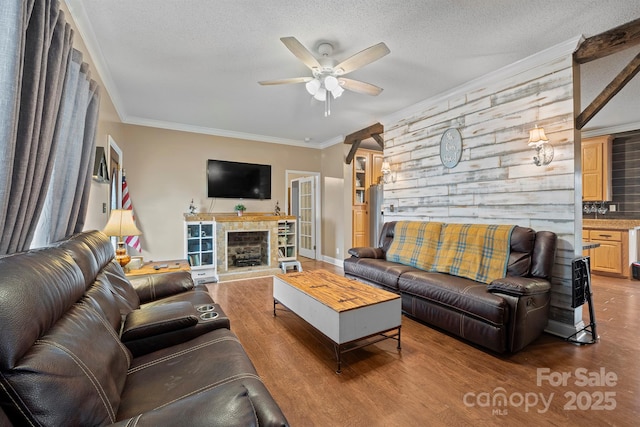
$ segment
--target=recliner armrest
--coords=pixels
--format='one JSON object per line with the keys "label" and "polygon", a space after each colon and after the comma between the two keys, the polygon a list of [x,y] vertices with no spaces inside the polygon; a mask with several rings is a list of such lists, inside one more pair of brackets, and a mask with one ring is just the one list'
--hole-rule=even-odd
{"label": "recliner armrest", "polygon": [[169,296],[185,292],[194,288],[194,283],[190,272],[186,271],[176,271],[172,272],[157,274],[152,274],[130,277],[129,280],[138,295],[141,304]]}
{"label": "recliner armrest", "polygon": [[122,329],[121,339],[124,343],[186,328],[198,324],[198,319],[194,307],[191,303],[178,301],[170,303],[142,308],[134,310],[127,315]]}
{"label": "recliner armrest", "polygon": [[357,247],[349,249],[348,253],[353,256],[357,258],[364,258],[383,259],[385,258],[385,254],[382,248],[366,247]]}
{"label": "recliner armrest", "polygon": [[503,293],[516,296],[524,296],[540,294],[548,292],[551,288],[551,285],[549,281],[543,278],[533,277],[508,276],[507,277],[495,280],[489,284],[487,289],[491,292],[496,293]]}

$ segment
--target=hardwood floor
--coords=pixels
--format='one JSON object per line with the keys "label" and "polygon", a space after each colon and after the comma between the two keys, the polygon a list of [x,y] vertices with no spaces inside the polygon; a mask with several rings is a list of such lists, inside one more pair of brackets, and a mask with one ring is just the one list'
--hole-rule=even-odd
{"label": "hardwood floor", "polygon": [[[523,350],[513,355],[494,355],[459,339],[403,316],[401,352],[396,349],[396,341],[388,340],[343,355],[342,375],[335,374],[335,358],[331,342],[294,314],[278,305],[277,317],[273,317],[272,280],[267,278],[208,284],[213,297],[223,308],[231,320],[231,328],[239,337],[260,375],[293,426],[408,426],[441,425],[454,426],[533,425],[611,425],[626,426],[635,425],[640,414],[640,376],[639,349],[640,281],[592,276],[599,342],[592,345],[577,346],[547,333]],[[303,261],[303,270],[325,269],[342,275],[342,269],[322,262]]]}

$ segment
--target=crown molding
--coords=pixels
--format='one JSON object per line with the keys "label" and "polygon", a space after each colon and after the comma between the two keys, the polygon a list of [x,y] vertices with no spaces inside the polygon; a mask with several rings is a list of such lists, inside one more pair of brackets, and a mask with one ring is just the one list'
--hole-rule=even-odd
{"label": "crown molding", "polygon": [[303,141],[287,139],[255,134],[205,127],[165,121],[155,120],[131,116],[124,119],[122,123],[179,131],[218,136],[239,139],[262,142],[296,146],[308,148],[316,148]]}

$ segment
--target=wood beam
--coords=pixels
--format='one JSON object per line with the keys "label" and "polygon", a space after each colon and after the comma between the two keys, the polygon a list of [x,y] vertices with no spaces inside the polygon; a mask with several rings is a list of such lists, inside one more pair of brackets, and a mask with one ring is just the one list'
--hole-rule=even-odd
{"label": "wood beam", "polygon": [[384,142],[380,134],[384,133],[384,128],[382,124],[376,122],[375,124],[346,136],[344,140],[344,144],[353,144],[345,160],[345,164],[350,164],[361,142],[369,137],[374,138],[384,150]]}
{"label": "wood beam", "polygon": [[585,40],[573,54],[574,59],[577,63],[582,64],[607,56],[635,45],[640,44],[640,18],[589,38]]}
{"label": "wood beam", "polygon": [[345,144],[349,144],[356,140],[363,140],[369,138],[373,134],[381,134],[385,131],[383,125],[379,123],[375,123],[375,124],[346,136],[344,142]]}
{"label": "wood beam", "polygon": [[384,140],[381,136],[380,134],[372,134],[371,136],[380,146],[384,151]]}
{"label": "wood beam", "polygon": [[579,130],[583,128],[619,91],[640,71],[640,52],[606,87],[576,119],[576,128]]}
{"label": "wood beam", "polygon": [[354,157],[360,145],[361,141],[362,140],[354,140],[352,144],[351,148],[345,160],[346,164],[350,164]]}

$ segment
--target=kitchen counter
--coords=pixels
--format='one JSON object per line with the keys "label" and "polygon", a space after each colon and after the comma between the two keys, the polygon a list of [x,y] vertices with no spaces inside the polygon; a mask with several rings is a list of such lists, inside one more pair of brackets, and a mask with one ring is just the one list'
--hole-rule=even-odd
{"label": "kitchen counter", "polygon": [[633,229],[640,226],[640,219],[583,219],[583,228],[588,229],[599,229],[622,230],[628,230]]}

